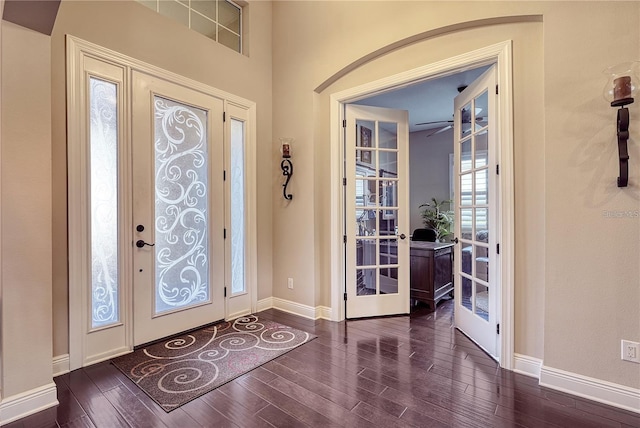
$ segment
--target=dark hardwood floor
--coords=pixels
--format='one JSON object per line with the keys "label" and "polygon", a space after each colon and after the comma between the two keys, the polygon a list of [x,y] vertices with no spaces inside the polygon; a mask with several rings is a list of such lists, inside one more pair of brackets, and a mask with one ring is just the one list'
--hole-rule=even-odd
{"label": "dark hardwood floor", "polygon": [[536,379],[503,370],[463,335],[452,327],[452,300],[441,304],[435,312],[417,310],[410,316],[351,321],[338,323],[321,320],[313,321],[275,310],[261,311],[260,316],[316,334],[318,338],[203,396],[167,414],[112,365],[106,362],[57,377],[59,406],[10,424],[6,427],[272,427],[398,427],[640,427],[640,415],[540,387]]}

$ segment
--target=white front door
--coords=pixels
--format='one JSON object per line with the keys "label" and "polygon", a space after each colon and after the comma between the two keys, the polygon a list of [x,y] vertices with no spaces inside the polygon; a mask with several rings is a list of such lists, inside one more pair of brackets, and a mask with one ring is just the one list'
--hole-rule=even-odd
{"label": "white front door", "polygon": [[500,294],[499,263],[497,248],[499,196],[497,178],[497,120],[496,67],[494,65],[454,99],[454,131],[455,185],[455,235],[458,240],[455,252],[455,325],[489,354],[499,359],[498,335],[497,328],[499,322],[498,303]]}
{"label": "white front door", "polygon": [[352,318],[409,313],[409,264],[408,153],[408,111],[356,105],[346,105],[345,165],[345,190],[346,316]]}
{"label": "white front door", "polygon": [[224,318],[225,303],[224,290],[225,257],[224,236],[224,201],[223,100],[134,70],[132,83],[133,97],[132,115],[133,241],[133,255],[134,345],[138,345],[219,320]]}

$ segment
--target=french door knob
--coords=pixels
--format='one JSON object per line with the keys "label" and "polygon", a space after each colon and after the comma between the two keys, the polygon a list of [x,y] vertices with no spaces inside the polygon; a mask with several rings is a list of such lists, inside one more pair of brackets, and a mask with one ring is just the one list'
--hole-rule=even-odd
{"label": "french door knob", "polygon": [[137,232],[141,232],[145,230],[144,226],[141,224],[137,225],[136,228]]}
{"label": "french door knob", "polygon": [[405,238],[406,240],[406,236],[405,234],[401,234],[399,235],[400,239],[404,240]]}
{"label": "french door knob", "polygon": [[136,241],[136,247],[141,248],[142,248],[146,245],[147,246],[151,246],[151,247],[155,245],[156,244],[151,244],[147,243],[143,240],[140,240]]}
{"label": "french door knob", "polygon": [[455,244],[457,244],[459,242],[457,237],[455,238],[451,241]]}

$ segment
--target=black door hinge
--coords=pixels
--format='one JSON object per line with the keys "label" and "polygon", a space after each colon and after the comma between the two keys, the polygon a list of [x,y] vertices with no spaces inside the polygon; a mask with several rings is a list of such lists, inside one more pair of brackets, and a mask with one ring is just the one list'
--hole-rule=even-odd
{"label": "black door hinge", "polygon": [[500,173],[500,168],[498,163],[496,166],[496,174],[499,175]]}
{"label": "black door hinge", "polygon": [[343,298],[344,296],[344,301],[347,301],[347,294],[345,291]]}
{"label": "black door hinge", "polygon": [[347,124],[347,123],[346,119],[344,119],[342,124],[343,128],[346,128]]}
{"label": "black door hinge", "polygon": [[227,297],[227,287],[224,287],[224,297]]}
{"label": "black door hinge", "polygon": [[223,229],[223,239],[226,239],[227,235],[227,230],[225,229],[227,228]]}
{"label": "black door hinge", "polygon": [[500,324],[497,324],[496,327],[496,333],[499,334],[500,334]]}
{"label": "black door hinge", "polygon": [[496,91],[495,92],[497,96],[499,93],[498,85],[496,85]]}
{"label": "black door hinge", "polygon": [[499,242],[496,246],[497,254],[500,254],[500,245]]}
{"label": "black door hinge", "polygon": [[345,243],[347,243],[347,236],[345,235],[343,235],[343,243],[347,244]]}
{"label": "black door hinge", "polygon": [[345,178],[343,178],[343,186],[346,186],[347,184],[347,179]]}
{"label": "black door hinge", "polygon": [[223,122],[226,122],[226,112],[223,112]]}
{"label": "black door hinge", "polygon": [[226,170],[223,170],[223,181],[226,181]]}

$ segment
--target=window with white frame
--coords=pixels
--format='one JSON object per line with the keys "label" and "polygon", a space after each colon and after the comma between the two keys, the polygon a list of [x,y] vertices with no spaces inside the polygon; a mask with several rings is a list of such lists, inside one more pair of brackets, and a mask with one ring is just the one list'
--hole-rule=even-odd
{"label": "window with white frame", "polygon": [[242,54],[242,7],[233,1],[227,0],[135,0],[161,14],[173,19],[198,32]]}

